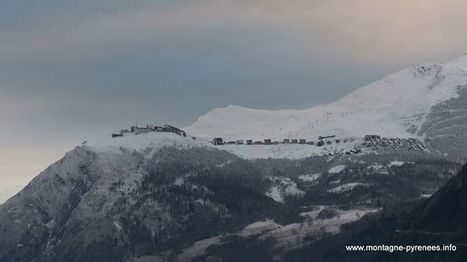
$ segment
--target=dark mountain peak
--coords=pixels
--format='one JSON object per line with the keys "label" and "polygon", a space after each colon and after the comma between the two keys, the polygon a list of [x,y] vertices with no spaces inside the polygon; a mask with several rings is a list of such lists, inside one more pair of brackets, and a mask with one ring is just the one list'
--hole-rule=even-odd
{"label": "dark mountain peak", "polygon": [[459,232],[467,232],[467,165],[464,165],[459,174],[446,183],[440,190],[414,211],[412,219],[408,224],[408,228],[419,230],[427,230],[440,233]]}

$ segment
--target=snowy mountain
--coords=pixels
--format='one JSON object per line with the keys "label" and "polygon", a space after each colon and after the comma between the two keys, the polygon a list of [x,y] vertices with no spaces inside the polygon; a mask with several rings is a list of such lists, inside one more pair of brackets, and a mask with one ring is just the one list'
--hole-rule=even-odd
{"label": "snowy mountain", "polygon": [[376,134],[387,137],[418,137],[422,138],[434,134],[428,130],[426,125],[438,112],[433,111],[435,107],[459,97],[466,88],[467,82],[467,54],[445,64],[429,64],[414,66],[390,75],[376,82],[360,88],[343,98],[331,104],[317,106],[302,110],[286,110],[272,111],[233,106],[215,109],[200,118],[193,124],[185,129],[190,133],[196,136],[210,138],[218,136],[227,139],[259,139],[270,138],[280,140],[287,138],[298,138],[315,139],[321,135],[336,135],[342,137],[362,137],[368,134]]}
{"label": "snowy mountain", "polygon": [[378,154],[345,155],[337,157],[319,156],[300,159],[244,159],[208,143],[170,133],[153,132],[139,135],[130,134],[105,141],[92,142],[74,149],[63,158],[50,166],[29,183],[23,190],[0,206],[0,262],[61,261],[188,261],[217,251],[211,248],[231,245],[233,240],[249,246],[248,241],[260,243],[266,239],[274,240],[265,247],[254,249],[276,256],[319,238],[339,233],[343,225],[356,221],[368,214],[378,212],[385,204],[419,198],[434,193],[443,183],[457,172],[459,164],[424,151],[389,152]]}
{"label": "snowy mountain", "polygon": [[[231,106],[209,112],[186,130],[188,134],[141,128],[140,132],[123,132],[112,138],[87,143],[75,148],[32,180],[24,189],[0,206],[0,261],[40,262],[45,261],[139,261],[230,261],[228,257],[245,254],[244,259],[287,261],[287,253],[329,237],[337,236],[348,224],[378,213],[389,205],[421,201],[435,192],[460,169],[459,159],[467,152],[467,91],[467,55],[444,65],[431,64],[411,67],[362,88],[334,103],[303,110],[267,111]],[[211,138],[218,136],[228,139],[266,139],[302,138],[315,140],[317,136],[330,134],[338,136],[324,145],[308,144],[242,144],[212,145]],[[365,134],[376,134],[384,137],[374,140],[361,139]]]}

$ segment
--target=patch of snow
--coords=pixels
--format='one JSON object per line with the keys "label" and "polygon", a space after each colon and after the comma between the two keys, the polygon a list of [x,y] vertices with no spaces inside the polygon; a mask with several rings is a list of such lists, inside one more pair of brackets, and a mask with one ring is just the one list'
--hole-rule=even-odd
{"label": "patch of snow", "polygon": [[49,221],[46,225],[47,228],[52,229],[55,227],[55,220],[53,219]]}
{"label": "patch of snow", "polygon": [[337,180],[332,181],[328,184],[338,184],[342,181],[339,179]]}
{"label": "patch of snow", "polygon": [[370,165],[366,168],[374,172],[374,174],[383,175],[389,175],[389,172],[388,167],[385,166],[379,163],[374,163],[376,164]]}
{"label": "patch of snow", "polygon": [[[178,261],[183,262],[185,262],[192,261],[194,257],[204,253],[208,248],[214,245],[218,244],[222,242],[222,235],[218,235],[210,238],[200,240],[195,242],[192,246],[185,249],[181,253],[178,258]],[[155,261],[153,260],[148,260],[151,261]],[[164,261],[166,260],[161,260]]]}
{"label": "patch of snow", "polygon": [[421,193],[420,198],[429,198],[433,195],[431,194],[422,194]]}
{"label": "patch of snow", "polygon": [[205,201],[207,200],[202,199],[198,199],[193,202],[203,205],[207,203],[207,201],[208,201],[210,200]]}
{"label": "patch of snow", "polygon": [[331,189],[327,190],[327,192],[332,193],[340,193],[347,192],[352,190],[356,187],[365,186],[370,186],[367,184],[355,182],[353,183],[349,183],[341,185]]}
{"label": "patch of snow", "polygon": [[[213,237],[197,241],[190,247],[184,249],[178,258],[178,261],[184,262],[185,261],[192,261],[193,257],[202,254],[210,247],[214,245],[222,243],[223,239],[226,235],[218,235]],[[243,237],[247,237],[264,234],[282,227],[281,225],[277,224],[272,220],[266,219],[267,220],[255,222],[247,226],[240,231],[233,234],[234,235],[238,235]]]}
{"label": "patch of snow", "polygon": [[284,203],[285,197],[288,196],[292,196],[299,197],[304,196],[305,192],[299,189],[298,190],[297,184],[290,179],[291,178],[283,177],[270,177],[269,179],[271,180],[273,184],[269,190],[267,191],[265,195],[271,198],[275,201],[280,203]]}
{"label": "patch of snow", "polygon": [[[365,215],[379,211],[379,209],[369,208],[355,208],[357,209],[344,210],[336,209],[336,216],[325,219],[316,219],[308,220],[303,223],[295,223],[286,225],[264,234],[263,238],[272,237],[277,241],[277,247],[288,248],[293,247],[295,248],[301,246],[306,238],[312,236],[316,238],[324,234],[336,234],[340,232],[342,225],[356,221],[360,219]],[[321,211],[323,209],[317,209]]]}
{"label": "patch of snow", "polygon": [[273,220],[267,219],[263,221],[261,221],[255,222],[247,226],[241,231],[240,230],[239,235],[246,237],[254,235],[262,234],[268,231],[274,230],[281,227],[280,225],[276,224]]}
{"label": "patch of snow", "polygon": [[182,186],[185,182],[185,180],[181,177],[179,177],[175,180],[174,185],[178,186]]}
{"label": "patch of snow", "polygon": [[274,221],[270,219],[265,219],[267,220],[255,222],[246,226],[245,229],[247,229],[247,230],[256,228],[260,227],[264,227],[266,225],[270,225],[268,224],[274,223]]}
{"label": "patch of snow", "polygon": [[335,166],[329,169],[328,172],[328,173],[333,174],[339,173],[343,171],[344,170],[346,166],[344,165],[338,165],[336,166]]}
{"label": "patch of snow", "polygon": [[113,222],[113,223],[117,230],[120,232],[122,231],[122,227],[118,222],[114,221]]}
{"label": "patch of snow", "polygon": [[215,166],[217,167],[223,167],[228,165],[232,163],[232,160],[230,160],[226,161],[225,163],[222,163]]}
{"label": "patch of snow", "polygon": [[320,212],[326,208],[326,206],[321,205],[316,207],[313,210],[305,212],[302,212],[301,211],[300,216],[310,219],[316,219]]}
{"label": "patch of snow", "polygon": [[305,182],[312,182],[318,179],[321,175],[320,173],[315,173],[317,174],[312,174],[302,175],[298,176],[299,179]]}
{"label": "patch of snow", "polygon": [[[296,248],[302,246],[306,241],[305,239],[311,236],[317,238],[324,234],[334,234],[339,233],[342,225],[356,221],[368,214],[379,211],[379,209],[369,208],[355,208],[357,209],[344,210],[336,209],[336,216],[325,219],[315,219],[307,220],[302,223],[294,223],[282,226],[269,219],[252,223],[240,231],[226,235],[234,235],[245,237],[256,237],[260,239],[272,238],[276,240],[275,247],[284,249]],[[178,259],[180,261],[190,261],[195,256],[205,253],[208,248],[222,243],[225,235],[218,235],[213,237],[197,241],[191,247],[184,249]],[[319,206],[311,212],[316,212],[316,215],[310,215],[314,218],[327,206]],[[302,216],[306,216],[304,212]]]}
{"label": "patch of snow", "polygon": [[280,203],[284,203],[284,198],[279,187],[277,186],[272,186],[265,195],[268,197],[272,198],[275,201]]}
{"label": "patch of snow", "polygon": [[285,195],[292,196],[302,196],[304,193],[305,192],[297,188],[296,184],[292,186],[287,186],[284,191],[285,193]]}
{"label": "patch of snow", "polygon": [[401,166],[405,164],[405,162],[396,160],[391,162],[388,164],[388,167],[393,167],[393,166],[397,167]]}

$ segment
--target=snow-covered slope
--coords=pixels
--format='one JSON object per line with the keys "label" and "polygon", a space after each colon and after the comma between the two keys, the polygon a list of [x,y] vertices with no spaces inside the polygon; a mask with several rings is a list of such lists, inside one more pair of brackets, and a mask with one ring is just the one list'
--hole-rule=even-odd
{"label": "snow-covered slope", "polygon": [[[170,133],[154,132],[140,135],[130,134],[77,147],[37,176],[21,191],[0,206],[0,262],[21,261],[120,262],[129,261],[133,258],[164,254],[176,256],[182,249],[193,245],[196,241],[233,232],[267,218],[284,224],[269,235],[278,241],[280,248],[301,245],[309,235],[321,232],[332,234],[338,232],[341,225],[359,219],[360,210],[377,210],[380,204],[431,194],[451,175],[450,170],[456,170],[457,164],[445,161],[428,152],[398,152],[397,156],[377,154],[357,154],[346,157],[319,157],[300,160],[267,159],[261,160],[246,160],[225,151],[233,151],[245,158],[267,156],[287,156],[289,152],[299,151],[306,155],[319,147],[310,145],[233,145],[219,146]],[[346,213],[334,209],[318,213],[319,219],[297,221],[301,213],[313,211],[316,205],[345,206]],[[391,166],[396,160],[405,162],[403,166]]]}
{"label": "snow-covered slope", "polygon": [[274,139],[295,138],[315,139],[319,136],[333,134],[345,137],[359,137],[369,134],[377,134],[390,137],[424,137],[421,129],[433,107],[458,96],[459,87],[467,84],[467,54],[445,64],[429,64],[414,66],[390,75],[376,82],[360,88],[343,98],[331,104],[317,106],[302,110],[286,110],[272,111],[233,106],[215,109],[200,118],[193,124],[185,129],[190,133],[199,137],[211,138],[217,136],[227,139],[259,139],[270,138]]}
{"label": "snow-covered slope", "polygon": [[[86,146],[91,151],[97,153],[119,153],[123,150],[134,150],[143,152],[148,155],[151,151],[155,151],[161,148],[166,147],[188,148],[198,146],[198,147],[211,146],[213,145],[209,142],[198,140],[194,140],[190,138],[177,135],[173,133],[155,132],[151,132],[149,133],[141,134],[137,135],[129,133],[122,137],[113,138],[109,137],[95,141],[89,141]],[[151,150],[148,153],[147,150]]]}

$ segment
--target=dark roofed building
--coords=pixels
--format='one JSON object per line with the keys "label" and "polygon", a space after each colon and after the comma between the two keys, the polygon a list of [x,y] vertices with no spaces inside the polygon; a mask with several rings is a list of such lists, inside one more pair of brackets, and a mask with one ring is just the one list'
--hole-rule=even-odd
{"label": "dark roofed building", "polygon": [[223,145],[224,143],[222,138],[218,137],[217,137],[213,139],[213,145]]}
{"label": "dark roofed building", "polygon": [[382,137],[379,136],[377,135],[365,135],[364,139],[367,141],[378,140]]}

